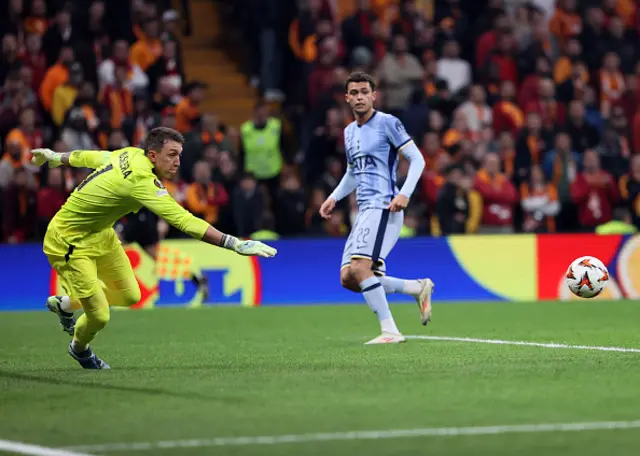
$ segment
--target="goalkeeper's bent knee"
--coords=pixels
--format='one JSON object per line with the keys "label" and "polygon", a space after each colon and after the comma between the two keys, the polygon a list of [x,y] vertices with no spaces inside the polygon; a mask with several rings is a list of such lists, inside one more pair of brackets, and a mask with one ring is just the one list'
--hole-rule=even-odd
{"label": "goalkeeper's bent knee", "polygon": [[117,307],[130,307],[141,301],[141,292],[139,287],[136,282],[134,286],[122,289],[112,289],[114,288],[102,287],[109,305]]}

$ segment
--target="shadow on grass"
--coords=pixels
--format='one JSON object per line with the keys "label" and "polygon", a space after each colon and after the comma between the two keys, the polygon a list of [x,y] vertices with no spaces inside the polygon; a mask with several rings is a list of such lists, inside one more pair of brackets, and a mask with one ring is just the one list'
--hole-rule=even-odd
{"label": "shadow on grass", "polygon": [[[217,396],[201,394],[196,392],[185,392],[159,388],[125,385],[118,385],[100,382],[87,381],[83,381],[80,375],[62,378],[53,376],[26,374],[0,370],[0,379],[4,379],[20,381],[26,381],[49,385],[70,387],[87,389],[101,391],[111,391],[144,395],[213,402],[222,403],[237,404],[246,400],[241,396]],[[55,375],[70,371],[57,371]]]}

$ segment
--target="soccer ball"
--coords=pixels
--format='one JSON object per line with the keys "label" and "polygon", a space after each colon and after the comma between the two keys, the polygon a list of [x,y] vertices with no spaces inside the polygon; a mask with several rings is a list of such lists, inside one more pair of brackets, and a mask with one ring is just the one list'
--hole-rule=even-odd
{"label": "soccer ball", "polygon": [[597,258],[590,256],[583,256],[573,261],[569,267],[566,274],[566,283],[571,292],[580,297],[585,298],[592,298],[598,296],[606,286],[609,280],[609,274],[605,265]]}

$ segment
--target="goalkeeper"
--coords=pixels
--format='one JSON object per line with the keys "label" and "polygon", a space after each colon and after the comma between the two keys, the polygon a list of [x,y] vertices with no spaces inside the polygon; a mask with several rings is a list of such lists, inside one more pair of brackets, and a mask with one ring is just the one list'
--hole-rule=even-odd
{"label": "goalkeeper", "polygon": [[[169,194],[160,181],[164,178],[171,179],[178,170],[184,140],[181,134],[171,129],[159,127],[151,131],[143,142],[142,148],[128,147],[113,152],[97,151],[75,151],[67,153],[55,153],[48,149],[32,149],[34,164],[40,166],[47,162],[50,168],[64,165],[95,169],[93,173],[80,183],[49,224],[43,244],[43,250],[68,296],[50,297],[47,301],[47,308],[58,315],[64,330],[73,335],[68,352],[84,369],[109,369],[108,365],[94,354],[89,345],[99,331],[106,326],[110,318],[110,306],[130,306],[137,303],[141,297],[137,280],[123,248],[113,228],[115,222],[128,213],[138,211],[143,205],[177,228],[195,238],[210,244],[232,250],[241,255],[271,257],[276,254],[276,249],[256,241],[242,241],[230,235],[224,234],[182,208]],[[81,307],[85,313],[75,321],[73,311]]]}

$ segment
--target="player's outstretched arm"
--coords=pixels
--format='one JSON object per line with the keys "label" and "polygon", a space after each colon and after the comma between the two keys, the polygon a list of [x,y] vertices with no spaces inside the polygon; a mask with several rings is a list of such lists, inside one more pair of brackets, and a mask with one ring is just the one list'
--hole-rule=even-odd
{"label": "player's outstretched arm", "polygon": [[98,169],[109,162],[110,151],[79,150],[63,153],[55,152],[49,149],[33,149],[31,152],[33,156],[31,161],[34,165],[41,166],[47,163],[51,169],[62,165],[84,168]]}
{"label": "player's outstretched arm", "polygon": [[158,179],[150,178],[139,178],[132,190],[132,197],[173,226],[194,238],[212,245],[232,250],[241,255],[248,256],[273,257],[277,253],[276,249],[258,241],[248,240],[240,240],[235,237],[221,232],[210,225],[205,221],[193,215],[177,203],[163,186]]}

